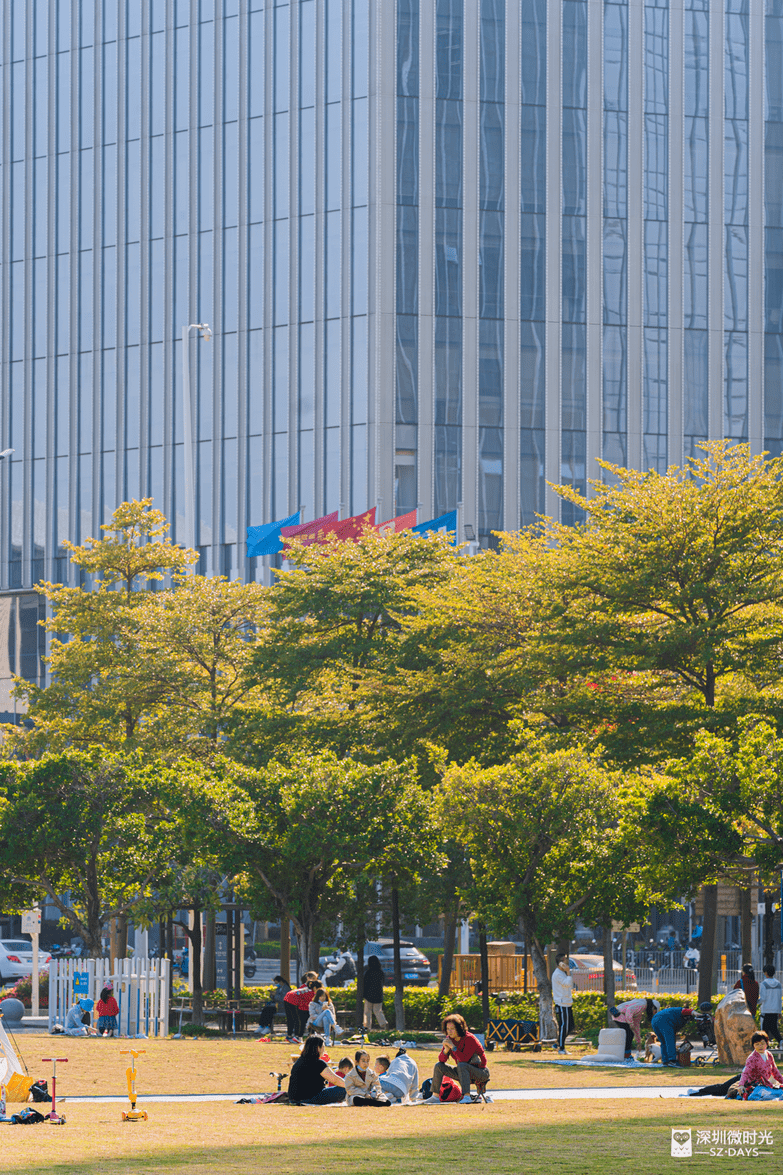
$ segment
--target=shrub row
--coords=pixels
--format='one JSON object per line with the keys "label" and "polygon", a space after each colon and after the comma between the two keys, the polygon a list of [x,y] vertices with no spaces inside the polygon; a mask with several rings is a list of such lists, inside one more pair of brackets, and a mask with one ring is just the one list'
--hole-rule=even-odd
{"label": "shrub row", "polygon": [[[479,1029],[482,1023],[481,997],[466,993],[453,993],[441,1005],[436,988],[408,987],[404,989],[405,1030],[430,1032],[437,1031],[444,1015],[461,1014],[472,1027]],[[576,1034],[593,1039],[606,1023],[606,1005],[603,992],[576,992],[574,996],[574,1017]],[[490,1010],[492,1018],[508,1018],[538,1021],[538,996],[534,993],[526,994],[518,993],[499,1004],[495,999],[490,999]],[[356,987],[352,986],[331,989],[331,996],[337,1010],[351,1010],[355,1007]],[[694,1005],[696,998],[695,993],[655,994],[662,1007]],[[266,1002],[272,991],[272,987],[242,988],[242,999],[260,1007]],[[390,1025],[395,1025],[394,988],[384,988],[383,1008]],[[226,1000],[223,992],[204,992],[204,1002],[206,1006]],[[616,1003],[653,993],[629,991],[616,993]],[[721,997],[715,996],[712,1001],[714,1007]]]}

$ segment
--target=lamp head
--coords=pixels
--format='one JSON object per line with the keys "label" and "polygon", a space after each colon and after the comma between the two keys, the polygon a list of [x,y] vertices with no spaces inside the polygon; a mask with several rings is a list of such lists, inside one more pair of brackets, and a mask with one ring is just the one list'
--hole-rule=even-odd
{"label": "lamp head", "polygon": [[211,329],[207,323],[199,324],[199,328],[202,338],[207,342],[211,340],[212,334]]}
{"label": "lamp head", "polygon": [[12,448],[8,448],[0,451],[0,460],[5,459],[16,451]]}

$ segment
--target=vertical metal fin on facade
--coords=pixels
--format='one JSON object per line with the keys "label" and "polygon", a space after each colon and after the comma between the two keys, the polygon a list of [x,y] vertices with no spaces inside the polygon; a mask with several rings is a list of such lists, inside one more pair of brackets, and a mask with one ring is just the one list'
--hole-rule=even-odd
{"label": "vertical metal fin on facade", "polygon": [[520,524],[520,416],[519,411],[521,362],[519,321],[520,315],[520,248],[521,168],[526,165],[520,149],[521,56],[522,52],[520,4],[514,0],[507,0],[505,18],[505,61],[504,206],[505,212],[504,255],[504,331],[503,422],[503,488],[501,529],[516,530]]}
{"label": "vertical metal fin on facade", "polygon": [[[57,548],[60,499],[56,473],[58,447],[57,426],[57,343],[56,324],[57,188],[56,117],[48,117],[47,122],[46,159],[47,163],[46,209],[35,206],[36,221],[46,215],[47,231],[46,278],[47,282],[46,377],[47,438],[46,457],[46,525],[45,578],[50,581],[54,578],[54,555]],[[47,112],[55,110],[57,90],[56,59],[56,0],[49,0],[48,10],[47,79]],[[2,526],[6,511],[0,511],[0,541],[3,545],[0,563],[0,584],[6,585],[5,564],[7,545]],[[6,482],[0,478],[0,485],[7,501]],[[47,633],[47,656],[50,637]],[[3,431],[1,439],[5,442],[6,435]]]}
{"label": "vertical metal fin on facade", "polygon": [[[396,6],[383,0],[373,0],[370,10],[369,97],[369,157],[371,161],[369,183],[368,359],[369,363],[367,449],[367,505],[377,507],[378,516],[389,517],[394,509],[395,312],[395,242],[396,238],[395,165],[396,153],[388,147],[395,142],[396,84],[396,54],[390,50],[396,40]],[[354,509],[361,503],[361,495],[354,486]]]}
{"label": "vertical metal fin on facade", "polygon": [[418,267],[419,344],[418,367],[418,500],[421,504],[420,519],[432,517],[434,494],[434,322],[435,255],[434,242],[435,214],[435,139],[436,5],[432,3],[420,3],[419,158],[419,244]]}
{"label": "vertical metal fin on facade", "polygon": [[[546,309],[545,395],[546,407],[545,476],[548,482],[560,483],[561,453],[561,316],[561,215],[562,203],[561,180],[562,113],[562,0],[550,0],[547,6],[547,113],[546,164]],[[560,499],[547,484],[545,499],[547,515],[557,519],[560,515]]]}
{"label": "vertical metal fin on facade", "polygon": [[766,64],[765,59],[764,0],[749,0],[748,123],[748,398],[748,435],[752,453],[759,454],[764,450],[764,234],[765,215],[764,192],[764,91]]}
{"label": "vertical metal fin on facade", "polygon": [[152,47],[149,5],[141,5],[141,96],[139,189],[130,197],[138,199],[140,208],[139,267],[140,272],[139,305],[139,425],[138,450],[139,472],[138,483],[140,498],[151,496],[149,464],[149,405],[150,383],[149,376],[150,354],[150,234],[151,198],[150,121],[151,57]]}
{"label": "vertical metal fin on facade", "polygon": [[[299,201],[299,3],[290,3],[289,8],[289,85],[288,118],[289,217],[288,332],[288,490],[287,513],[301,503],[299,445],[300,439],[299,380]],[[312,478],[312,469],[307,469],[306,475]]]}
{"label": "vertical metal fin on facade", "polygon": [[627,359],[626,363],[627,407],[627,466],[637,469],[643,469],[643,364],[644,192],[643,169],[644,125],[644,4],[633,0],[628,4],[628,69],[627,252]]}
{"label": "vertical metal fin on facade", "polygon": [[[94,534],[113,511],[113,503],[106,500],[104,481],[104,451],[107,447],[103,440],[104,404],[105,391],[103,364],[104,348],[103,327],[103,283],[104,203],[101,179],[104,174],[103,158],[105,150],[104,137],[103,101],[95,100],[93,104],[93,149],[94,171],[92,214],[92,417],[93,424],[92,449],[92,501]],[[93,95],[103,95],[103,54],[102,49],[104,36],[103,7],[100,0],[93,0],[94,15],[93,62]]]}
{"label": "vertical metal fin on facade", "polygon": [[175,361],[175,337],[184,324],[174,322],[175,299],[181,294],[177,289],[174,259],[175,157],[175,52],[176,42],[175,19],[175,0],[166,0],[165,19],[165,111],[164,134],[164,287],[166,294],[163,304],[163,494],[162,510],[172,527],[172,537],[181,543],[183,535],[175,517],[175,510],[184,517],[184,503],[178,500],[176,491],[175,420],[181,417],[181,405],[176,398],[178,365]]}
{"label": "vertical metal fin on facade", "polygon": [[[24,465],[21,560],[22,564],[22,582],[26,581],[32,557],[33,497],[33,420],[34,402],[33,379],[34,372],[33,355],[33,308],[34,282],[33,217],[25,214],[24,226],[24,403],[11,406],[14,411],[23,411],[23,449]],[[33,76],[34,68],[32,15],[28,13],[25,23],[25,69],[24,178],[25,203],[29,209],[32,202],[34,189],[33,180],[34,151],[33,144]]]}
{"label": "vertical metal fin on facade", "polygon": [[[586,196],[586,341],[585,478],[600,479],[601,471],[595,460],[602,456],[603,352],[603,126],[603,2],[589,2],[587,6],[587,37]],[[558,115],[556,125],[554,113],[548,117],[548,135],[562,126],[562,116]],[[547,218],[549,229],[560,223],[559,207],[557,218]],[[547,472],[551,480],[560,481],[560,477]],[[558,316],[562,315],[562,303],[558,307]]]}
{"label": "vertical metal fin on facade", "polygon": [[463,377],[461,445],[462,449],[462,513],[459,524],[468,523],[478,530],[479,431],[478,352],[478,323],[479,196],[480,158],[479,119],[480,89],[479,54],[481,29],[480,4],[473,0],[465,0],[463,46],[463,277]]}
{"label": "vertical metal fin on facade", "polygon": [[708,435],[711,440],[724,436],[724,412],[725,396],[724,373],[724,139],[725,28],[724,4],[711,4],[709,16],[709,91],[708,236],[708,376],[709,402]]}
{"label": "vertical metal fin on facade", "polygon": [[[213,267],[212,314],[214,322],[210,355],[197,343],[202,364],[212,364],[212,437],[211,520],[212,574],[225,574],[220,540],[225,541],[223,507],[224,398],[223,390],[224,342],[224,160],[224,37],[223,0],[214,0],[213,45],[214,58],[213,89],[213,214],[212,233]],[[204,321],[209,308],[199,305],[197,321]],[[205,471],[200,467],[199,488],[204,493]],[[229,393],[236,396],[235,385]],[[199,436],[203,435],[200,423]]]}
{"label": "vertical metal fin on facade", "polygon": [[668,367],[668,464],[681,466],[683,457],[684,406],[683,401],[683,318],[684,300],[683,295],[684,229],[683,208],[684,159],[684,8],[671,7],[670,11],[669,128],[668,248],[669,252],[668,318],[669,330]]}
{"label": "vertical metal fin on facade", "polygon": [[[248,434],[250,383],[249,362],[249,305],[250,271],[248,228],[249,216],[248,124],[249,38],[247,0],[241,0],[239,8],[238,75],[234,84],[238,85],[238,129],[237,183],[238,189],[237,256],[237,327],[238,401],[237,468],[226,472],[236,483],[237,511],[236,562],[239,578],[244,582],[251,578],[245,543],[246,529],[250,524],[248,516],[251,476]],[[253,372],[252,395],[264,394],[259,381],[260,372]]]}

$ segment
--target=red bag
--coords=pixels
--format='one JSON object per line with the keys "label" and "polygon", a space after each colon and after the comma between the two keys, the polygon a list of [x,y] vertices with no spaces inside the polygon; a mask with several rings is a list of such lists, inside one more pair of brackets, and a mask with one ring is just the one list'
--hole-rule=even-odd
{"label": "red bag", "polygon": [[441,1102],[452,1102],[459,1101],[462,1096],[461,1087],[450,1076],[444,1076],[442,1080],[439,1092],[439,1097]]}

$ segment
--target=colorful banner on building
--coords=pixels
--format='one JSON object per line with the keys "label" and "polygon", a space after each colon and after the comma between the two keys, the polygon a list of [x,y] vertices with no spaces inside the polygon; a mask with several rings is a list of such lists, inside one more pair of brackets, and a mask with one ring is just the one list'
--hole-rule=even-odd
{"label": "colorful banner on building", "polygon": [[298,525],[300,521],[300,511],[284,519],[264,525],[247,528],[247,557],[252,557],[275,554],[283,550],[283,542],[281,536],[281,528]]}
{"label": "colorful banner on building", "polygon": [[411,529],[415,527],[417,522],[417,515],[418,511],[415,509],[408,513],[392,519],[378,525],[377,529],[379,533],[385,535],[399,533],[407,529]]}
{"label": "colorful banner on building", "polygon": [[339,511],[334,511],[329,514],[319,517],[308,523],[282,528],[281,535],[284,543],[295,538],[308,545],[316,540],[317,536],[327,533],[338,523]]}
{"label": "colorful banner on building", "polygon": [[421,534],[429,532],[454,532],[454,541],[456,544],[457,515],[457,511],[453,510],[436,518],[419,524],[412,527],[413,532]]}

